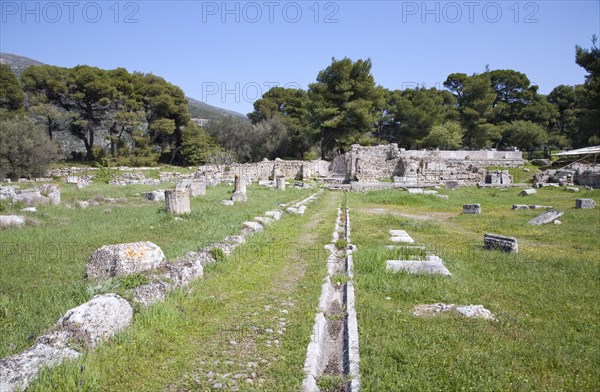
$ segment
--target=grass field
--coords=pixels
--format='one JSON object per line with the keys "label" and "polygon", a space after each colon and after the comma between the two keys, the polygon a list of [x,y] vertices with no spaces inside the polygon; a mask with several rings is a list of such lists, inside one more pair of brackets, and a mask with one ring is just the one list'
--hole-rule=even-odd
{"label": "grass field", "polygon": [[[231,207],[219,205],[220,200],[230,198],[231,186],[209,187],[206,197],[192,198],[192,213],[179,221],[164,212],[164,203],[151,203],[136,195],[157,188],[146,186],[112,186],[96,184],[77,191],[74,185],[62,185],[62,206],[39,207],[37,213],[30,215],[32,223],[19,230],[10,229],[0,230],[0,358],[19,352],[33,343],[37,337],[69,309],[86,301],[101,290],[89,284],[84,277],[87,259],[95,249],[103,245],[139,241],[151,241],[160,246],[169,260],[238,232],[243,222],[287,202],[305,197],[312,192],[292,189],[287,192],[278,192],[257,186],[248,188],[249,201],[244,205],[238,204]],[[102,199],[102,197],[127,198],[127,203],[106,203],[85,209],[65,208],[76,200]]]}
{"label": "grass field", "polygon": [[[454,191],[442,190],[450,200],[394,190],[347,194],[352,226],[352,243],[358,247],[354,254],[354,277],[360,341],[360,368],[363,391],[600,391],[600,208],[589,210],[574,209],[576,198],[591,197],[599,203],[598,191],[571,193],[555,188],[539,189],[536,195],[521,198],[519,189],[481,189],[466,187]],[[73,361],[44,372],[29,390],[142,391],[181,391],[185,390],[298,391],[304,377],[303,365],[326,268],[325,244],[330,242],[338,205],[347,198],[342,192],[324,192],[303,216],[287,215],[250,239],[222,262],[205,267],[205,276],[183,290],[174,291],[164,302],[145,309],[136,309],[133,325],[111,341]],[[209,187],[207,196],[192,200],[192,214],[179,222],[164,212],[162,203],[144,202],[138,194],[155,187],[134,186],[118,187],[97,184],[80,191],[63,185],[63,207],[42,207],[25,229],[0,231],[2,270],[0,278],[0,357],[21,351],[66,311],[105,289],[91,286],[84,278],[85,262],[93,250],[104,244],[148,240],[160,245],[169,260],[238,232],[242,222],[292,200],[299,200],[314,192],[289,189],[283,193],[251,185],[247,205],[221,206],[219,201],[230,197],[231,186]],[[421,245],[442,258],[453,276],[449,278],[386,273],[385,260],[401,257],[398,251],[387,250],[390,229],[404,229]],[[482,304],[496,315],[498,322],[468,319],[451,313],[425,319],[411,315],[415,305],[439,302],[462,305]],[[548,205],[565,212],[559,225],[530,226],[526,223],[544,210],[511,210],[512,203]],[[483,250],[483,234],[489,232],[517,237],[520,249],[516,255]],[[64,206],[100,196],[128,198],[126,203],[106,203],[83,210]],[[461,215],[463,203],[481,203],[482,215]]]}
{"label": "grass field", "polygon": [[[575,197],[594,197],[598,203],[597,191],[572,194],[560,189],[540,189],[537,194],[526,198],[518,196],[519,190],[462,188],[456,191],[446,191],[451,200],[392,191],[349,195],[353,221],[353,242],[359,247],[354,259],[360,339],[361,371],[364,390],[451,391],[461,390],[482,391],[594,391],[600,389],[600,210],[575,210]],[[385,261],[399,255],[384,248],[389,242],[388,229],[404,229],[420,244],[444,259],[446,267],[454,274],[451,278],[386,273]],[[432,318],[418,318],[412,315],[413,306],[438,302],[466,305],[480,303],[497,315],[498,322],[467,319],[458,315],[445,315]],[[511,204],[534,204],[551,205],[565,212],[561,225],[530,226],[526,223],[543,211],[538,210],[512,211]],[[486,231],[518,238],[520,250],[517,255],[483,250],[483,235]],[[461,215],[463,203],[481,203],[482,215]]]}

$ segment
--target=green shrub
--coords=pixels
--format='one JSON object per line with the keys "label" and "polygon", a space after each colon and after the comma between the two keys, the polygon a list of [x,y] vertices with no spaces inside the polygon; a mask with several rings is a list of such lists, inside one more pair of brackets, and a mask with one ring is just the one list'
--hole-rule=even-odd
{"label": "green shrub", "polygon": [[7,177],[12,179],[42,177],[46,175],[46,169],[51,162],[59,159],[58,147],[56,143],[51,140],[42,128],[26,117],[18,116],[20,117],[8,118],[0,117],[0,179]]}
{"label": "green shrub", "polygon": [[118,169],[113,168],[113,163],[110,159],[106,158],[102,158],[98,163],[97,161],[95,165],[98,169],[96,172],[96,181],[106,183],[108,183],[116,177],[118,173]]}

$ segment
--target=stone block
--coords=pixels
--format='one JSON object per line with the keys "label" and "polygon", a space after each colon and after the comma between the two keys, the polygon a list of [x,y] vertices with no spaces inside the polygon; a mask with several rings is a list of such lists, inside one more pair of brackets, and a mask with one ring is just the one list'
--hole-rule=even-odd
{"label": "stone block", "polygon": [[553,222],[556,218],[557,219],[564,214],[564,212],[556,210],[549,210],[534,218],[527,223],[530,225],[541,225]]}
{"label": "stone block", "polygon": [[281,176],[280,176],[276,178],[276,186],[278,190],[284,190],[286,189],[285,178]]}
{"label": "stone block", "polygon": [[596,207],[596,204],[594,200],[590,198],[579,198],[581,199],[576,199],[576,208],[581,209],[592,209]]}
{"label": "stone block", "polygon": [[440,259],[428,260],[423,261],[419,260],[390,260],[386,261],[386,270],[389,272],[405,272],[417,274],[438,274],[446,276],[451,276],[451,274]]}
{"label": "stone block", "polygon": [[23,216],[15,215],[2,215],[4,216],[0,216],[0,227],[20,227],[24,225],[27,219]]}
{"label": "stone block", "polygon": [[91,279],[107,279],[107,278],[138,273],[152,269],[158,268],[165,259],[164,253],[156,244],[147,241],[122,244],[110,245],[104,246],[98,249],[89,257],[86,269],[87,277]]}
{"label": "stone block", "polygon": [[190,201],[190,197],[189,190],[185,189],[177,189],[173,190],[166,190],[165,193],[166,208],[167,212],[177,214],[188,214],[191,212]]}
{"label": "stone block", "polygon": [[481,208],[480,204],[464,204],[463,207],[463,214],[480,214],[481,212]]}
{"label": "stone block", "polygon": [[484,236],[484,249],[496,249],[507,252],[518,253],[518,243],[515,238],[501,235],[485,233]]}
{"label": "stone block", "polygon": [[153,191],[147,192],[144,194],[144,198],[149,201],[152,201],[161,202],[165,200],[165,191],[163,190],[157,190]]}
{"label": "stone block", "polygon": [[107,340],[126,327],[130,324],[133,316],[133,310],[130,304],[123,298],[115,294],[104,294],[95,296],[89,301],[81,305],[66,312],[64,316],[58,320],[57,326],[72,333],[75,338],[83,343],[88,347],[92,348],[102,341]]}
{"label": "stone block", "polygon": [[527,196],[532,195],[537,193],[537,191],[535,189],[531,188],[527,189],[526,189],[519,193],[521,194],[518,195],[523,196]]}

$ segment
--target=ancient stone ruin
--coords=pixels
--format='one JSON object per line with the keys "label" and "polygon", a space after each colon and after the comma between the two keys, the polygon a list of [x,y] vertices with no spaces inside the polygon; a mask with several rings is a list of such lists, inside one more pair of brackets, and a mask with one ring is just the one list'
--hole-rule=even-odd
{"label": "ancient stone ruin", "polygon": [[246,202],[247,200],[246,185],[246,181],[244,177],[242,176],[236,175],[235,178],[235,185],[234,192],[232,196],[232,201],[237,202]]}
{"label": "ancient stone ruin", "polygon": [[486,233],[484,236],[484,249],[495,249],[511,253],[518,253],[518,243],[515,238],[496,234],[490,234]]}
{"label": "ancient stone ruin", "polygon": [[[331,171],[339,176],[345,176],[348,181],[375,182],[385,179],[393,179],[397,183],[406,185],[423,184],[442,184],[448,181],[455,181],[459,184],[473,184],[484,182],[486,173],[484,167],[489,166],[520,167],[524,164],[520,151],[435,151],[398,149],[397,143],[383,146],[365,147],[358,145],[352,145],[351,151],[337,158],[332,162]],[[509,181],[510,177],[506,174],[500,173],[500,181]]]}
{"label": "ancient stone ruin", "polygon": [[86,269],[88,279],[104,279],[137,273],[157,268],[165,261],[165,256],[161,249],[156,244],[147,241],[139,242],[104,246],[98,249],[89,257]]}
{"label": "ancient stone ruin", "polygon": [[28,207],[48,205],[53,205],[55,206],[60,205],[61,199],[61,191],[59,186],[55,184],[43,184],[36,188],[25,189],[21,190],[19,186],[0,186],[0,200],[9,200],[13,203],[21,202]]}
{"label": "ancient stone ruin", "polygon": [[285,177],[282,176],[278,176],[276,179],[276,186],[278,190],[286,190]]}
{"label": "ancient stone ruin", "polygon": [[481,208],[480,204],[467,204],[463,205],[463,214],[481,214]]}
{"label": "ancient stone ruin", "polygon": [[173,190],[165,190],[165,196],[166,208],[167,212],[175,214],[188,214],[191,212],[190,201],[190,193],[188,189],[175,189]]}
{"label": "ancient stone ruin", "polygon": [[[276,180],[279,175],[288,179],[305,180],[313,178],[319,179],[327,183],[346,183],[367,184],[393,180],[396,186],[424,186],[451,183],[455,186],[481,184],[487,179],[486,166],[510,167],[521,167],[524,163],[520,151],[498,151],[494,150],[466,151],[443,151],[407,150],[398,148],[397,143],[370,147],[353,145],[350,151],[336,158],[331,163],[322,160],[304,161],[265,160],[256,163],[221,165],[205,165],[199,167],[196,176],[204,176],[208,185],[224,181],[232,181],[235,176],[244,176],[250,181]],[[504,186],[513,182],[509,172],[500,170],[489,173],[490,184]]]}
{"label": "ancient stone ruin", "polygon": [[204,179],[182,179],[177,181],[176,185],[176,189],[183,189],[188,191],[191,197],[202,196],[206,195],[206,183]]}
{"label": "ancient stone ruin", "polygon": [[527,223],[530,225],[540,225],[547,224],[553,222],[557,219],[564,214],[564,212],[552,209],[551,209],[532,219]]}
{"label": "ancient stone ruin", "polygon": [[497,186],[508,185],[512,184],[512,176],[505,170],[496,170],[487,173],[485,177],[485,184],[488,184]]}
{"label": "ancient stone ruin", "polygon": [[590,198],[578,198],[580,199],[576,199],[576,208],[581,209],[591,209],[595,208],[596,204],[594,200]]}

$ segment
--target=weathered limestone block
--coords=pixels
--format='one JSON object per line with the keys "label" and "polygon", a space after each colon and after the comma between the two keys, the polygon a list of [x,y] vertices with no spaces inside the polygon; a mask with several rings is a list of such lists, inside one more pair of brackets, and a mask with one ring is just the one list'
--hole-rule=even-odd
{"label": "weathered limestone block", "polygon": [[40,188],[41,195],[44,196],[48,197],[49,201],[51,205],[60,205],[61,197],[61,193],[60,188],[58,185],[52,184],[45,184],[47,185],[42,185]]}
{"label": "weathered limestone block", "polygon": [[205,179],[179,179],[176,184],[176,189],[187,190],[192,197],[201,196],[206,194],[206,183]]}
{"label": "weathered limestone block", "polygon": [[541,225],[553,222],[556,218],[557,219],[564,214],[564,212],[556,210],[549,210],[534,218],[528,222],[528,224],[533,225]]}
{"label": "weathered limestone block", "polygon": [[203,264],[201,259],[198,258],[194,260],[183,260],[179,262],[174,263],[170,263],[166,265],[169,272],[169,277],[174,283],[175,287],[182,287],[187,285],[199,277],[203,277]]}
{"label": "weathered limestone block", "polygon": [[234,192],[232,196],[232,201],[237,202],[243,202],[243,203],[247,202],[246,185],[246,179],[241,176],[236,175],[235,178],[235,183]]}
{"label": "weathered limestone block", "polygon": [[284,190],[286,189],[285,178],[281,176],[280,176],[276,178],[276,186],[278,190]]}
{"label": "weathered limestone block", "polygon": [[590,198],[579,198],[581,199],[576,199],[576,208],[583,209],[591,209],[595,208],[596,204],[594,200]]}
{"label": "weathered limestone block", "polygon": [[463,214],[481,214],[481,208],[480,204],[464,204],[463,207]]}
{"label": "weathered limestone block", "polygon": [[265,228],[260,223],[252,221],[247,221],[242,223],[244,227],[256,232],[262,231]]}
{"label": "weathered limestone block", "polygon": [[579,192],[579,188],[577,187],[566,187],[565,190],[571,192]]}
{"label": "weathered limestone block", "polygon": [[527,210],[529,209],[528,205],[513,204],[512,207],[513,210]]}
{"label": "weathered limestone block", "polygon": [[165,259],[164,253],[157,245],[151,242],[146,241],[124,244],[110,245],[104,246],[96,250],[89,258],[86,270],[88,279],[104,279],[112,277],[132,274],[141,272],[152,269],[158,268]]}
{"label": "weathered limestone block", "polygon": [[206,195],[206,181],[203,179],[195,179],[190,182],[189,186],[190,196],[194,197],[198,196],[202,196]]}
{"label": "weathered limestone block", "polygon": [[507,252],[518,253],[518,243],[515,238],[501,235],[485,233],[484,236],[484,249],[496,249],[501,250]]}
{"label": "weathered limestone block", "polygon": [[390,260],[386,261],[386,270],[389,272],[405,272],[417,274],[439,274],[445,276],[451,276],[451,274],[440,259],[437,257],[424,260]]}
{"label": "weathered limestone block", "polygon": [[89,207],[89,202],[85,201],[82,201],[78,200],[74,203],[76,208],[85,209]]}
{"label": "weathered limestone block", "polygon": [[271,218],[267,217],[255,217],[254,220],[264,226],[266,226],[274,222],[275,221]]}
{"label": "weathered limestone block", "polygon": [[23,226],[26,222],[26,218],[24,216],[16,215],[3,215],[1,216],[0,217],[0,227],[19,227]]}
{"label": "weathered limestone block", "polygon": [[166,206],[167,212],[177,214],[188,214],[191,212],[190,201],[190,195],[188,189],[176,189],[174,190],[165,190],[165,196]]}
{"label": "weathered limestone block", "polygon": [[285,210],[290,214],[299,215],[303,215],[304,211],[302,211],[301,213],[300,208],[294,207],[289,207]]}
{"label": "weathered limestone block", "polygon": [[435,304],[431,304],[417,305],[413,310],[413,315],[420,317],[428,317],[435,316],[439,314],[451,311],[455,311],[464,316],[470,318],[480,318],[493,321],[496,321],[496,317],[487,309],[482,306],[484,305],[474,305],[460,306],[452,304],[437,303]]}
{"label": "weathered limestone block", "polygon": [[283,211],[279,210],[271,210],[273,211],[269,211],[265,212],[265,216],[271,217],[272,218],[277,221],[280,220],[284,213]]}
{"label": "weathered limestone block", "polygon": [[133,301],[147,307],[157,302],[163,301],[166,297],[166,295],[170,288],[169,284],[165,282],[153,282],[137,287],[133,290]]}
{"label": "weathered limestone block", "polygon": [[227,206],[232,206],[234,205],[234,201],[232,200],[222,200],[221,203],[222,205]]}
{"label": "weathered limestone block", "polygon": [[146,200],[151,201],[161,202],[165,200],[165,191],[163,190],[154,190],[156,191],[145,192],[144,196]]}
{"label": "weathered limestone block", "polygon": [[528,205],[529,209],[535,210],[540,209],[550,209],[554,208],[552,206],[538,205]]}
{"label": "weathered limestone block", "polygon": [[39,189],[29,189],[27,190],[17,191],[13,199],[13,203],[22,202],[26,207],[45,205],[49,205],[51,201],[48,197],[42,195]]}
{"label": "weathered limestone block", "polygon": [[34,346],[23,352],[6,358],[0,359],[0,391],[7,392],[25,390],[36,377],[40,370],[45,367],[51,367],[59,364],[68,359],[74,359],[78,357],[80,353],[70,348],[62,347],[56,347],[52,345],[41,342],[38,340]]}
{"label": "weathered limestone block", "polygon": [[528,196],[534,194],[538,193],[537,192],[535,189],[529,188],[531,189],[526,189],[521,192],[520,191],[520,196]]}
{"label": "weathered limestone block", "polygon": [[66,330],[72,333],[74,337],[82,342],[88,347],[92,348],[96,346],[99,342],[107,340],[126,327],[130,324],[133,316],[133,310],[130,304],[123,298],[115,294],[105,294],[95,296],[89,301],[81,305],[66,312],[64,316],[58,320],[57,325],[60,329]]}
{"label": "weathered limestone block", "polygon": [[496,321],[495,316],[487,309],[482,306],[484,305],[468,305],[466,306],[461,306],[456,308],[456,311],[466,317],[471,318],[480,318],[489,320]]}
{"label": "weathered limestone block", "polygon": [[485,183],[493,185],[510,185],[512,182],[512,176],[505,170],[498,170],[492,171],[487,173],[485,177]]}

